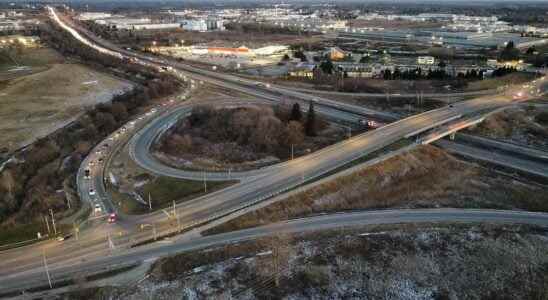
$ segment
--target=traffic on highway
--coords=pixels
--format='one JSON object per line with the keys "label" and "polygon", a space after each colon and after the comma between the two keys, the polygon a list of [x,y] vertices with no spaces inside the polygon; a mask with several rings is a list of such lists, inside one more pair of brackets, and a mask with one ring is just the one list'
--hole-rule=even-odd
{"label": "traffic on highway", "polygon": [[[158,161],[151,153],[152,144],[177,122],[188,116],[196,104],[191,101],[180,102],[172,99],[131,120],[94,147],[83,161],[77,173],[78,196],[91,208],[90,216],[74,235],[65,236],[55,241],[47,241],[24,247],[0,252],[0,294],[46,285],[50,276],[59,281],[72,277],[76,267],[92,272],[99,272],[109,266],[122,266],[179,252],[257,238],[279,232],[299,232],[356,225],[443,221],[492,222],[548,225],[548,214],[541,213],[445,209],[371,211],[320,216],[278,223],[262,227],[211,236],[180,240],[174,239],[168,244],[154,243],[164,236],[189,232],[201,225],[231,214],[316,180],[367,155],[405,139],[412,141],[420,137],[416,144],[432,142],[481,121],[488,113],[544,95],[547,88],[546,77],[539,78],[527,84],[511,86],[498,95],[487,95],[453,104],[402,119],[393,113],[380,112],[356,105],[348,104],[270,84],[262,84],[230,74],[203,69],[162,58],[124,50],[103,41],[71,23],[51,6],[46,8],[52,20],[77,40],[99,52],[116,57],[130,63],[168,73],[193,86],[202,82],[241,92],[259,98],[261,103],[278,102],[288,97],[301,103],[304,108],[310,100],[318,104],[317,111],[333,120],[342,120],[359,124],[370,117],[379,121],[365,121],[373,129],[299,158],[254,171],[229,173],[223,172],[206,173],[209,180],[239,180],[238,184],[175,205],[167,215],[165,211],[155,211],[139,216],[125,215],[118,210],[106,187],[108,168],[112,157],[126,146],[133,161],[143,169],[153,174],[170,177],[192,179],[201,178],[204,173],[177,169]],[[214,105],[232,105],[244,102],[220,101]],[[44,266],[47,259],[48,277],[44,276]]]}

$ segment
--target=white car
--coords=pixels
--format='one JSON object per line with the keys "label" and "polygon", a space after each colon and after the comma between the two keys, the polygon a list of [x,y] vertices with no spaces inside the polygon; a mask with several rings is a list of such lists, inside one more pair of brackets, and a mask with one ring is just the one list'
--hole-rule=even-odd
{"label": "white car", "polygon": [[102,212],[102,208],[101,208],[100,204],[96,203],[98,204],[95,204],[94,208],[94,212],[96,213],[100,213]]}
{"label": "white car", "polygon": [[96,194],[95,190],[92,188],[90,188],[89,191],[89,195],[92,196]]}

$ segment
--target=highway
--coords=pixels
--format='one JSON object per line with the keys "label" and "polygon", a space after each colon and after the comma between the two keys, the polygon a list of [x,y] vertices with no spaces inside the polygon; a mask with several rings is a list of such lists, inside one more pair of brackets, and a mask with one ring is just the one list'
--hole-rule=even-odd
{"label": "highway", "polygon": [[[353,226],[412,223],[431,223],[456,222],[469,223],[480,222],[510,224],[525,224],[543,226],[548,226],[548,214],[512,211],[447,209],[420,209],[408,210],[397,210],[369,211],[324,215],[281,222],[264,226],[216,235],[195,238],[191,240],[172,240],[168,242],[159,242],[145,246],[123,250],[114,253],[104,246],[94,251],[106,254],[102,256],[95,255],[85,260],[69,260],[76,255],[68,253],[56,260],[48,259],[49,271],[54,282],[73,277],[84,269],[89,274],[117,266],[124,266],[130,263],[148,261],[161,257],[181,252],[194,250],[255,239],[279,233],[299,233]],[[0,293],[27,289],[31,286],[47,285],[46,275],[43,267],[38,267],[22,273],[0,275]]]}
{"label": "highway", "polygon": [[[169,219],[162,210],[141,216],[126,216],[116,224],[106,224],[102,222],[82,232],[78,240],[71,239],[61,243],[49,242],[0,253],[0,290],[4,292],[47,282],[44,273],[43,251],[45,251],[52,276],[56,279],[84,270],[88,272],[107,266],[149,259],[182,251],[259,237],[282,231],[297,232],[363,224],[379,224],[440,221],[485,222],[503,222],[548,225],[547,215],[524,212],[503,212],[479,210],[413,210],[377,211],[330,215],[285,222],[268,226],[167,244],[156,243],[133,248],[129,246],[152,238],[155,232],[159,233],[181,229],[189,229],[279,194],[317,178],[350,162],[405,138],[411,137],[461,117],[514,104],[529,99],[524,96],[517,99],[510,94],[474,99],[406,118],[323,149],[272,168],[264,175],[247,178],[238,184],[193,200],[178,204]],[[250,94],[273,101],[280,101],[279,93],[306,101],[315,101],[327,109],[332,108],[340,111],[356,109],[358,113],[379,115],[369,110],[291,91],[259,88],[252,82],[246,82],[232,75],[221,74],[176,63],[172,73],[182,77],[181,72],[192,73],[192,78]],[[177,108],[167,107],[165,111],[142,121],[147,124],[131,140],[133,156],[140,164],[148,164],[149,147],[154,138],[178,117],[188,113],[188,106]],[[54,10],[50,9],[51,16],[60,26],[95,49],[121,58],[129,54],[106,49],[85,38],[58,18]],[[106,192],[98,187],[103,185],[104,174],[94,171],[90,180],[96,188],[97,197]],[[146,66],[164,66],[165,62],[161,58],[147,58]],[[156,166],[160,175],[171,171],[162,166]],[[84,191],[90,188],[90,184],[84,182],[79,185]],[[139,224],[146,224],[148,229],[138,230]],[[161,60],[152,64],[150,60]],[[79,182],[87,180],[79,177]],[[89,164],[91,157],[84,162]]]}
{"label": "highway", "polygon": [[[407,138],[465,115],[488,109],[494,109],[514,103],[515,98],[499,96],[498,97],[480,98],[460,103],[431,111],[392,123],[379,129],[363,134],[304,157],[299,158],[284,164],[282,168],[276,167],[266,176],[251,179],[213,194],[178,205],[178,214],[182,223],[195,223],[201,220],[207,220],[280,193],[324,174],[362,156],[382,148],[403,138]],[[161,117],[144,129],[152,129],[144,133],[140,132],[136,136],[140,140],[133,139],[131,145],[140,145],[132,147],[133,156],[141,166],[145,166],[152,161],[147,157],[150,145],[157,133],[153,128],[167,128],[173,120],[169,116],[176,118],[179,110],[170,115]],[[155,222],[165,217],[163,212],[156,212],[141,218],[142,222],[150,223]],[[169,175],[173,172],[172,168],[157,165],[150,169],[158,174]],[[205,75],[200,78],[214,74],[213,78],[225,75],[209,71],[203,71]],[[233,75],[226,75],[232,82],[239,82],[239,78],[233,79]],[[270,97],[263,92],[260,92],[258,96]],[[193,72],[202,72],[201,70],[191,67]],[[357,110],[356,106],[347,106],[351,109]],[[314,99],[321,103],[323,100]],[[336,102],[333,106],[340,105]],[[164,61],[155,57],[156,60]]]}
{"label": "highway", "polygon": [[361,98],[379,98],[402,99],[415,98],[419,97],[429,99],[435,99],[444,102],[451,103],[458,99],[469,97],[475,97],[493,95],[501,92],[501,90],[488,90],[465,92],[430,93],[371,93],[349,92],[344,92],[320,90],[278,85],[278,87],[282,87],[299,92],[310,93],[334,96],[343,96]]}
{"label": "highway", "polygon": [[548,163],[544,163],[521,158],[517,155],[513,155],[499,151],[495,151],[488,149],[483,149],[464,144],[461,144],[446,140],[440,140],[435,143],[447,151],[454,154],[465,157],[485,162],[519,171],[526,174],[531,174],[544,179],[548,179]]}

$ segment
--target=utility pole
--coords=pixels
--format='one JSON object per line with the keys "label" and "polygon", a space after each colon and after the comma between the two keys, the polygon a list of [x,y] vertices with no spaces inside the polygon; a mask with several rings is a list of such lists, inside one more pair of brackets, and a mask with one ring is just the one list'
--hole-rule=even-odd
{"label": "utility pole", "polygon": [[48,281],[50,289],[54,288],[53,287],[51,279],[49,272],[49,268],[48,268],[46,256],[45,251],[44,249],[43,254],[43,260],[44,266]]}
{"label": "utility pole", "polygon": [[57,234],[55,222],[54,215],[52,209],[49,209],[51,216],[52,220],[52,224],[55,236]]}
{"label": "utility pole", "polygon": [[66,197],[67,201],[67,205],[70,211],[71,207],[70,197]]}
{"label": "utility pole", "polygon": [[76,240],[79,240],[79,229],[76,225],[76,223],[73,223],[73,224],[75,235]]}
{"label": "utility pole", "polygon": [[107,233],[108,241],[109,250],[110,249],[112,250],[115,249],[115,246],[111,238],[110,233]]}
{"label": "utility pole", "polygon": [[152,210],[151,199],[151,195],[149,192],[148,196],[149,210],[151,211]]}
{"label": "utility pole", "polygon": [[154,240],[156,241],[157,237],[157,235],[155,223],[152,223],[153,235]]}
{"label": "utility pole", "polygon": [[231,168],[229,168],[228,171],[228,178],[230,181],[231,177]]}
{"label": "utility pole", "polygon": [[207,186],[206,177],[206,173],[204,169],[203,173],[203,177],[204,189],[204,193],[207,193]]}
{"label": "utility pole", "polygon": [[44,217],[45,223],[47,228],[48,234],[48,236],[51,232],[50,229],[47,215],[45,216]]}
{"label": "utility pole", "polygon": [[295,159],[294,158],[294,146],[295,145],[291,144],[291,160]]}
{"label": "utility pole", "polygon": [[177,230],[180,231],[180,220],[176,210],[176,207],[175,200],[173,200],[173,212],[175,219],[176,217],[177,225]]}

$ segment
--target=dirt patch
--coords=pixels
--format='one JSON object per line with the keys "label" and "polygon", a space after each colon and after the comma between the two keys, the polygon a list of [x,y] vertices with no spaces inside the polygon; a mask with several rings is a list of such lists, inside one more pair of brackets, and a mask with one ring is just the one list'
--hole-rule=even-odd
{"label": "dirt patch", "polygon": [[[131,88],[131,84],[110,76],[77,64],[58,64],[54,54],[52,58],[35,59],[35,64],[47,63],[48,69],[44,71],[10,80],[4,83],[0,91],[0,105],[3,109],[0,113],[0,133],[3,143],[2,147],[6,147],[11,151],[31,142],[38,137],[44,136],[50,133],[69,122],[80,113],[84,111],[85,107],[90,107],[98,103],[111,100],[113,96]],[[55,63],[49,67],[50,62]],[[44,50],[39,48],[40,53]]]}
{"label": "dirt patch", "polygon": [[526,106],[510,108],[496,114],[492,115],[473,129],[469,130],[471,133],[509,142],[534,147],[548,151],[548,122],[544,122],[544,117],[548,112],[548,106],[532,106]]}
{"label": "dirt patch", "polygon": [[298,236],[279,236],[212,249],[191,252],[162,259],[152,268],[149,278],[135,287],[129,288],[105,289],[110,297],[137,299],[149,297],[164,299],[224,299],[228,298],[243,299],[483,299],[500,299],[497,295],[503,295],[509,299],[541,299],[548,291],[548,254],[545,250],[548,245],[548,234],[545,230],[533,227],[480,225],[474,226],[422,226],[417,228],[413,226],[385,226],[312,233]]}
{"label": "dirt patch", "polygon": [[446,207],[473,208],[522,209],[538,211],[548,211],[548,188],[530,185],[456,159],[442,150],[432,146],[423,146],[415,150],[398,156],[353,174],[339,178],[260,209],[246,214],[208,231],[207,233],[217,233],[252,227],[273,222],[327,212],[357,209],[401,208],[423,208]]}

